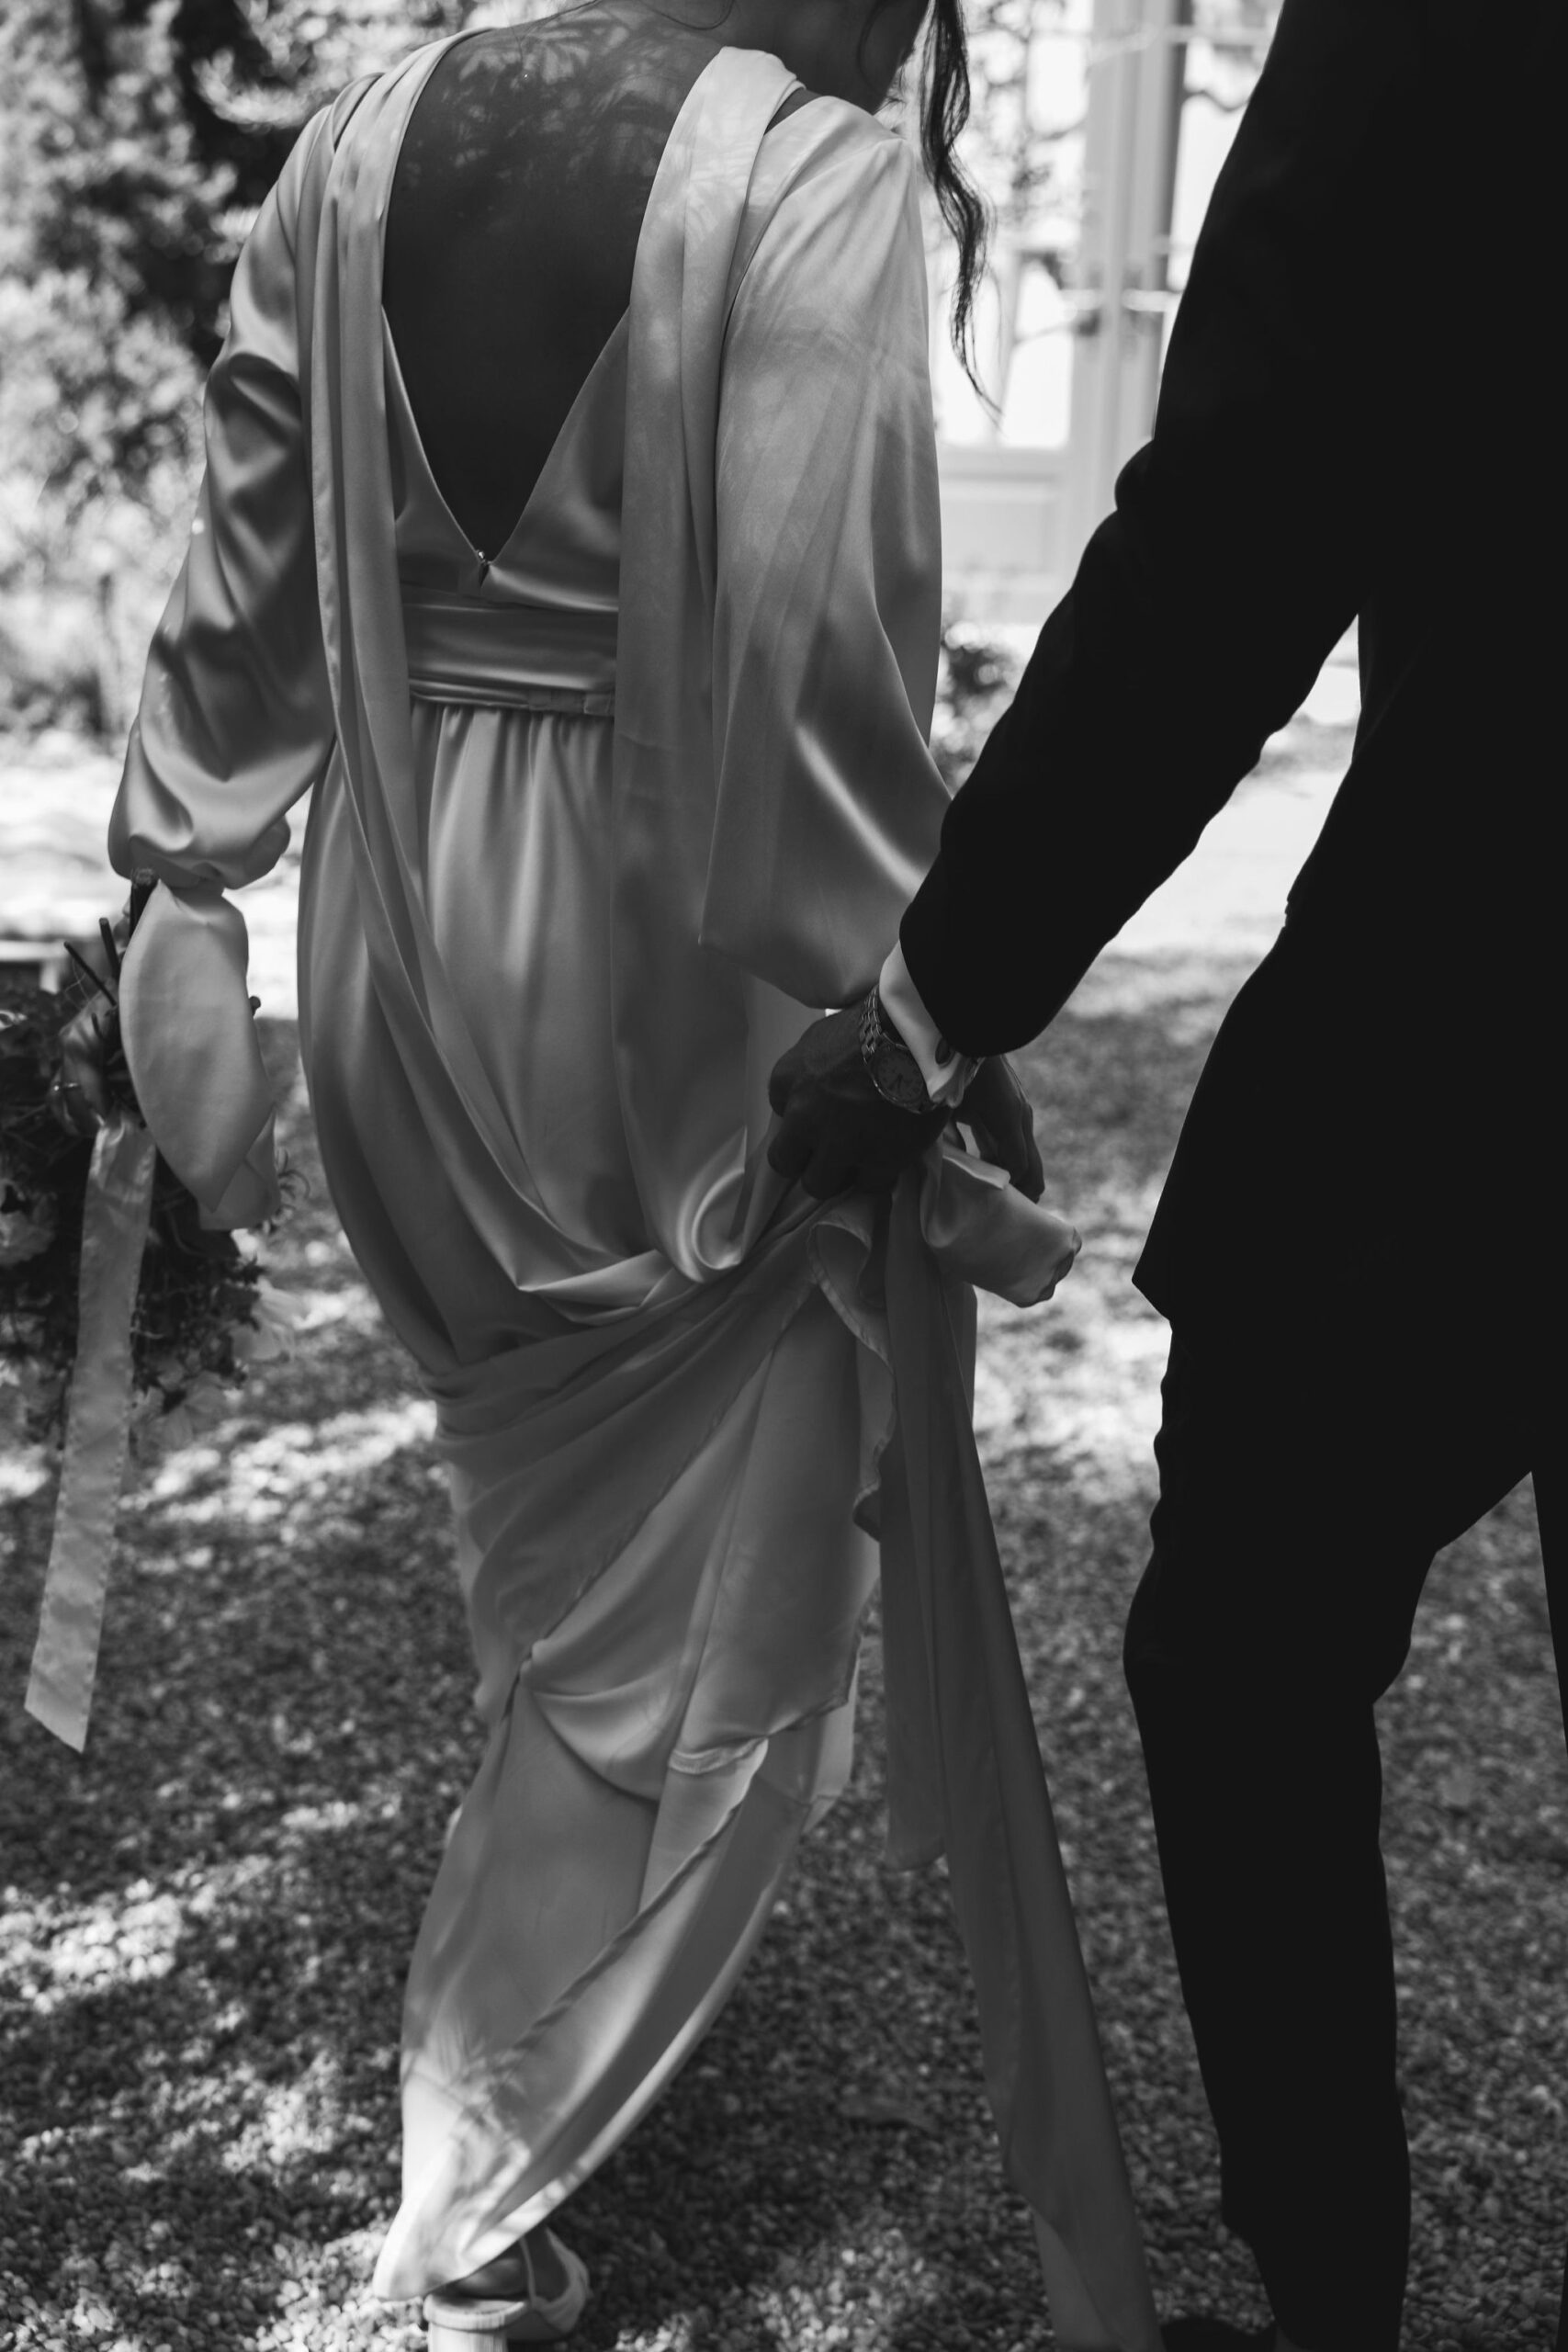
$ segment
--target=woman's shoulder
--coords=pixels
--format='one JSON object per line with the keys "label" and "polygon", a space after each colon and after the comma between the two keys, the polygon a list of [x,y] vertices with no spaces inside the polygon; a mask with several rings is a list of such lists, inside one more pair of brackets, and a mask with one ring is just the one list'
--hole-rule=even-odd
{"label": "woman's shoulder", "polygon": [[898,130],[856,106],[797,85],[772,120],[758,154],[752,182],[752,201],[770,206],[812,187],[826,195],[830,182],[832,201],[855,202],[879,184],[901,200],[908,187],[919,175],[919,159]]}
{"label": "woman's shoulder", "polygon": [[845,101],[804,92],[795,110],[774,116],[753,163],[730,278],[731,306],[771,254],[770,283],[782,274],[795,287],[795,296],[836,311],[841,302],[843,266],[857,276],[867,255],[882,255],[890,268],[922,246],[918,207],[919,164],[908,143],[897,131]]}
{"label": "woman's shoulder", "polygon": [[304,122],[291,149],[279,185],[279,196],[286,200],[291,189],[297,202],[313,171],[324,175],[342,140],[365,98],[387,77],[385,73],[369,73],[355,79],[318,107]]}
{"label": "woman's shoulder", "polygon": [[914,159],[907,141],[893,125],[840,98],[815,92],[797,82],[771,121],[765,145],[791,147],[804,151],[826,148],[836,153],[889,160],[902,158],[912,163]]}
{"label": "woman's shoulder", "polygon": [[920,176],[919,160],[908,142],[895,129],[847,102],[798,87],[771,122],[753,164],[740,241],[741,276],[771,230],[792,242],[792,227],[810,223],[818,233],[877,233],[874,224],[885,220],[890,233],[896,221],[908,220]]}
{"label": "woman's shoulder", "polygon": [[302,219],[313,220],[337,155],[357,132],[374,143],[384,109],[383,102],[410,74],[422,77],[421,69],[435,51],[447,45],[448,38],[422,44],[390,65],[358,76],[320,105],[303,123],[275,191],[286,229],[291,232]]}
{"label": "woman's shoulder", "polygon": [[377,85],[387,78],[385,72],[372,72],[361,76],[347,85],[321,109],[323,134],[329,145],[335,146],[364,99]]}
{"label": "woman's shoulder", "polygon": [[[302,126],[294,153],[302,158],[320,153],[328,160],[340,145],[372,94],[384,95],[409,74],[420,75],[422,67],[452,40],[452,35],[420,44],[389,65],[361,74],[320,105]],[[371,107],[367,119],[373,119],[380,109]]]}

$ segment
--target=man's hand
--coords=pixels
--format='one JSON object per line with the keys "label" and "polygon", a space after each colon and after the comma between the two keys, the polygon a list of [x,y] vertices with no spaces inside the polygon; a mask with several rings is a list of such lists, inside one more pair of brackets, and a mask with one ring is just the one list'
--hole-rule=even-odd
{"label": "man's hand", "polygon": [[1006,1057],[996,1056],[984,1060],[962,1097],[956,1114],[961,1124],[970,1126],[982,1157],[1007,1170],[1012,1184],[1034,1203],[1040,1200],[1044,1188],[1043,1169],[1034,1137],[1032,1109]]}
{"label": "man's hand", "polygon": [[1009,1062],[999,1056],[982,1063],[954,1114],[940,1107],[920,1115],[890,1105],[876,1091],[861,1054],[859,1033],[860,1011],[857,1005],[819,1020],[779,1059],[770,1079],[770,1103],[781,1121],[768,1150],[772,1167],[819,1199],[850,1189],[889,1190],[905,1166],[923,1153],[953,1115],[972,1129],[983,1156],[1006,1170],[1013,1184],[1033,1201],[1043,1192],[1043,1171],[1033,1136],[1032,1110]]}
{"label": "man's hand", "polygon": [[920,1155],[943,1130],[949,1114],[940,1108],[924,1114],[904,1111],[879,1095],[863,1059],[860,1045],[860,1008],[858,1004],[819,1019],[778,1059],[769,1081],[769,1100],[781,1123],[769,1147],[769,1162],[780,1175],[800,1182],[807,1193],[819,1199],[852,1189],[889,1191],[904,1167]]}

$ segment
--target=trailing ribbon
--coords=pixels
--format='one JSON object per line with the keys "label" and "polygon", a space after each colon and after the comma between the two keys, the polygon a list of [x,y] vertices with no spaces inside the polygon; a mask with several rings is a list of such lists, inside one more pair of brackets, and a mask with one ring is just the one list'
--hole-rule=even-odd
{"label": "trailing ribbon", "polygon": [[[973,1433],[970,1399],[976,1333],[973,1293],[943,1268],[922,1231],[921,1170],[907,1172],[895,1193],[886,1228],[886,1297],[897,1430],[882,1458],[880,1520],[889,1801],[888,1861],[912,1868],[946,1853],[953,1902],[976,1991],[985,2077],[1007,2177],[1031,2207],[1056,2343],[1069,2352],[1156,2352],[1161,2340],[1141,2238]],[[1049,1261],[1054,1220],[1036,1211],[1037,1239]],[[1009,1238],[1001,1253],[1021,1277],[1025,1253]]]}
{"label": "trailing ribbon", "polygon": [[97,1129],[85,1199],[80,1269],[77,1351],[66,1405],[66,1435],[51,1547],[26,1703],[27,1710],[78,1753],[83,1750],[96,1667],[115,1519],[128,1450],[132,1371],[130,1327],[150,1216],[156,1150],[152,1134],[131,1116],[118,1112]]}

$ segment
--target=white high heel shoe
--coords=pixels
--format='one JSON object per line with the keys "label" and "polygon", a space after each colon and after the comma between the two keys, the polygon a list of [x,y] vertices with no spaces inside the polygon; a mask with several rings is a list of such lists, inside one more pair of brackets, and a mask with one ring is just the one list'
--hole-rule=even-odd
{"label": "white high heel shoe", "polygon": [[570,2335],[581,2315],[589,2291],[589,2274],[581,2259],[549,2231],[548,2235],[568,2279],[565,2289],[554,2298],[542,2297],[536,2288],[526,2240],[519,2242],[530,2286],[525,2299],[460,2297],[446,2290],[431,2295],[424,2300],[423,2315],[427,2325],[429,2352],[504,2352],[511,2345],[557,2343]]}

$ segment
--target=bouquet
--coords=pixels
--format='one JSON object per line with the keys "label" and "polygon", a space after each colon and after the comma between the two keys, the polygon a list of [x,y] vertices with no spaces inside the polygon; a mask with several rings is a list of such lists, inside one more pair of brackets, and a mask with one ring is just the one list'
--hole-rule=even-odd
{"label": "bouquet", "polygon": [[[120,1040],[117,989],[121,956],[151,894],[152,876],[139,874],[120,924],[101,923],[107,973],[102,978],[68,945],[78,972],[59,994],[32,986],[0,999],[0,1382],[21,1387],[26,1434],[62,1450],[62,1483],[29,1707],[79,1747],[84,1736],[115,1508],[131,1433],[185,1435],[225,1411],[253,1361],[282,1352],[287,1324],[252,1249],[205,1222],[199,1205],[145,1135]],[[52,1703],[39,1700],[39,1671],[55,1689]]]}

